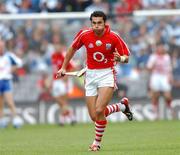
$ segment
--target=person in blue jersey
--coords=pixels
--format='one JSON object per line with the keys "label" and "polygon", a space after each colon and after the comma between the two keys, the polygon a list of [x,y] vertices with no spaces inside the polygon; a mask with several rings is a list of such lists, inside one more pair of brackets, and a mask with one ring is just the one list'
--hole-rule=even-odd
{"label": "person in blue jersey", "polygon": [[6,128],[8,124],[8,123],[7,119],[4,116],[4,111],[3,113],[4,107],[4,106],[5,101],[8,105],[11,113],[12,123],[13,127],[17,128],[21,127],[23,123],[21,119],[17,116],[16,107],[14,102],[13,95],[12,80],[13,76],[12,74],[20,67],[22,67],[22,60],[16,56],[16,55],[10,52],[6,52],[5,47],[5,41],[1,39],[0,40],[0,128]]}

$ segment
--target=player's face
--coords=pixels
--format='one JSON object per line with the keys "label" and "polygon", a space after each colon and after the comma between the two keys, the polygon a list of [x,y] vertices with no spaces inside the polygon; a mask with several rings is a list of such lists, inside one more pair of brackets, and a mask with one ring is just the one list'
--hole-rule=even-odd
{"label": "player's face", "polygon": [[165,49],[164,45],[158,45],[157,48],[157,53],[160,54],[164,54],[165,53]]}
{"label": "player's face", "polygon": [[4,46],[5,46],[3,41],[0,40],[0,55],[3,55],[4,51]]}
{"label": "player's face", "polygon": [[105,23],[103,19],[103,17],[92,17],[91,25],[93,30],[95,33],[95,34],[99,36],[103,34],[105,29]]}

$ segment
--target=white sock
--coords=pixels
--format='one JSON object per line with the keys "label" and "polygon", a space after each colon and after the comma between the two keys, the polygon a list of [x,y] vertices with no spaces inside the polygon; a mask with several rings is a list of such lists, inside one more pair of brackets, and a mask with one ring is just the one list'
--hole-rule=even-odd
{"label": "white sock", "polygon": [[126,107],[125,106],[124,104],[120,103],[118,103],[118,105],[121,111],[124,112]]}

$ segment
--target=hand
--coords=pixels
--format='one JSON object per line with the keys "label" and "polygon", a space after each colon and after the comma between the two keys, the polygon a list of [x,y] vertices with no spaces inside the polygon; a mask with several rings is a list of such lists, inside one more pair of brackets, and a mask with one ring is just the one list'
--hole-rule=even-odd
{"label": "hand", "polygon": [[62,69],[58,70],[58,72],[56,74],[56,78],[60,78],[65,76],[66,70],[61,68]]}
{"label": "hand", "polygon": [[113,52],[114,56],[114,61],[119,62],[120,62],[120,57],[121,57],[116,48],[114,54]]}
{"label": "hand", "polygon": [[115,47],[115,52],[113,53],[114,55],[114,61],[124,63],[126,63],[127,59],[125,55],[123,56],[121,56],[118,52],[116,48]]}

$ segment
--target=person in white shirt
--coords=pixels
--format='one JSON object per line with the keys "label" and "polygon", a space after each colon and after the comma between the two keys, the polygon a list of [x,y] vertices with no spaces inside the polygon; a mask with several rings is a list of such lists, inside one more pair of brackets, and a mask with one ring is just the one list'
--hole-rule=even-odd
{"label": "person in white shirt", "polygon": [[[149,59],[147,63],[147,68],[150,72],[150,79],[149,86],[151,93],[151,98],[153,106],[154,111],[157,117],[157,119],[159,118],[159,114],[158,103],[160,95],[162,94],[165,100],[167,107],[167,108],[169,115],[167,116],[171,117],[172,117],[172,110],[171,103],[172,99],[171,90],[173,77],[172,72],[172,64],[170,56],[167,52],[164,44],[160,43],[157,43],[156,47],[156,51],[150,55]],[[171,112],[171,116],[170,115]]]}
{"label": "person in white shirt", "polygon": [[5,52],[5,40],[4,42],[1,38],[0,40],[0,128],[4,128],[7,127],[8,123],[4,116],[3,110],[4,106],[4,101],[6,101],[10,109],[12,116],[12,125],[16,128],[17,128],[21,127],[22,123],[22,121],[17,115],[16,108],[13,97],[12,79],[13,77],[12,73],[14,73],[18,68],[22,66],[22,62],[20,58],[19,58],[14,54],[9,52]]}

